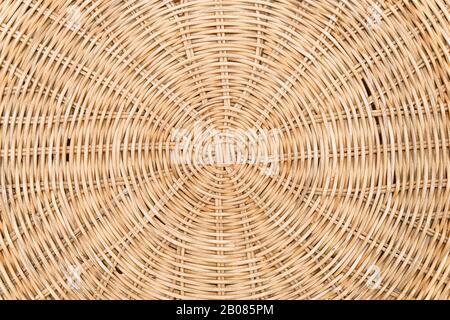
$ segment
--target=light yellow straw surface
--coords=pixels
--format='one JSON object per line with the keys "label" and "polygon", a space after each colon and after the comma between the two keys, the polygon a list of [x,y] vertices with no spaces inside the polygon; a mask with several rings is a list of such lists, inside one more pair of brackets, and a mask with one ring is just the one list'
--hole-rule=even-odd
{"label": "light yellow straw surface", "polygon": [[[450,3],[445,0],[379,1],[341,0],[183,0],[72,1],[58,0],[1,0],[0,9],[0,297],[4,299],[242,299],[450,299],[450,61]],[[218,135],[228,132],[279,132],[279,142],[268,158],[239,161],[200,161],[193,155],[195,140],[185,158],[177,160],[177,132],[193,132],[198,124]]]}

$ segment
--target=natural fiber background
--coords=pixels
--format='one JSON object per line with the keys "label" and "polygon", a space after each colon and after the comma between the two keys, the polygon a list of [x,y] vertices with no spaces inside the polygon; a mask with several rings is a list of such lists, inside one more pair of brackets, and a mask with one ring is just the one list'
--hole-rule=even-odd
{"label": "natural fiber background", "polygon": [[[181,0],[68,1],[64,0],[1,0],[0,11],[0,297],[7,299],[144,299],[190,298],[311,299],[450,299],[450,114],[450,19],[448,0],[381,1],[339,0]],[[216,130],[280,130],[281,144],[273,174],[264,174],[262,163],[226,163],[173,162],[173,128],[192,128],[197,120]]]}

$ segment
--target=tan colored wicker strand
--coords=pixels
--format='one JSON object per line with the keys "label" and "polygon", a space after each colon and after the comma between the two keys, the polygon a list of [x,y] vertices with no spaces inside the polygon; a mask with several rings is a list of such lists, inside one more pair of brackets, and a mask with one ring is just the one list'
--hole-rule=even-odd
{"label": "tan colored wicker strand", "polygon": [[[123,1],[1,0],[0,9],[0,299],[450,299],[450,4],[447,0],[376,1],[354,0],[129,0]],[[259,142],[241,147],[246,160],[222,161],[216,138],[226,133],[238,140],[254,131]],[[201,139],[190,139],[197,128],[203,135]],[[258,157],[251,158],[250,146],[256,146]],[[209,161],[201,161],[209,149]]]}

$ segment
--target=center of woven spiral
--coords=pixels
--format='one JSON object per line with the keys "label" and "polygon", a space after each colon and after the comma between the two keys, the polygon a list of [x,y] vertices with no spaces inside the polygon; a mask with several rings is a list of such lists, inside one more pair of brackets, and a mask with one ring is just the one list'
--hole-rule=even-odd
{"label": "center of woven spiral", "polygon": [[198,166],[208,166],[213,165],[220,166],[224,166],[240,164],[262,164],[267,166],[268,171],[273,171],[280,158],[280,130],[274,129],[269,130],[257,128],[239,129],[232,128],[220,129],[206,126],[199,122],[195,124],[193,131],[186,128],[176,128],[172,131],[171,138],[175,145],[171,155],[172,162],[178,164],[190,164]]}

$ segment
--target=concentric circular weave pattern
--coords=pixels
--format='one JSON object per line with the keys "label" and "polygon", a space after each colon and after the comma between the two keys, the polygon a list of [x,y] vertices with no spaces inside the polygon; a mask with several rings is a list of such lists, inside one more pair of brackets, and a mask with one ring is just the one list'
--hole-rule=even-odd
{"label": "concentric circular weave pattern", "polygon": [[[0,298],[64,299],[146,299],[191,298],[306,299],[374,298],[399,299],[450,299],[450,114],[450,22],[449,3],[444,0],[391,1],[327,0],[227,0],[27,1],[9,0],[0,2]],[[193,132],[198,124],[217,135],[229,132],[279,132],[279,144],[270,155],[270,161],[203,162],[190,155],[177,162],[176,132]],[[192,143],[191,151],[208,140]]]}

